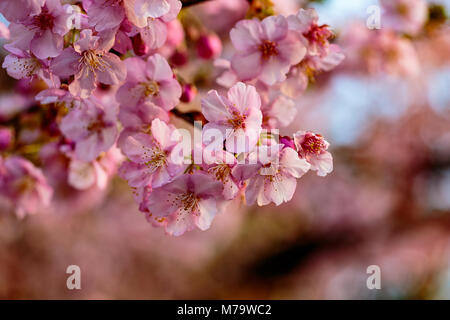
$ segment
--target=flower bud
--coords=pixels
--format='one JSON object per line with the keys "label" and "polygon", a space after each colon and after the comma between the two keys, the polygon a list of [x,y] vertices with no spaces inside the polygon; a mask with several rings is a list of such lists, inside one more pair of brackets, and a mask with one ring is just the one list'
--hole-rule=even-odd
{"label": "flower bud", "polygon": [[8,149],[11,144],[12,140],[12,133],[11,129],[3,127],[4,128],[0,128],[0,150],[2,151]]}
{"label": "flower bud", "polygon": [[142,56],[148,53],[149,49],[145,42],[143,40],[140,34],[138,32],[138,34],[133,37],[132,36],[132,41],[133,49],[136,55],[138,56]]}
{"label": "flower bud", "polygon": [[197,93],[197,91],[196,87],[191,84],[185,84],[182,89],[182,94],[180,98],[181,101],[187,103],[191,102],[195,97]]}
{"label": "flower bud", "polygon": [[296,150],[295,144],[293,139],[288,136],[283,136],[281,137],[280,138],[280,144],[282,144],[285,146],[282,148],[286,148],[288,147],[293,149]]}
{"label": "flower bud", "polygon": [[201,35],[197,42],[197,52],[198,56],[204,59],[210,59],[218,57],[221,53],[222,49],[222,44],[220,39],[217,35],[213,34],[209,34],[211,35]]}
{"label": "flower bud", "polygon": [[188,57],[186,52],[176,50],[172,55],[169,60],[172,65],[178,67],[180,67],[184,65],[188,62]]}

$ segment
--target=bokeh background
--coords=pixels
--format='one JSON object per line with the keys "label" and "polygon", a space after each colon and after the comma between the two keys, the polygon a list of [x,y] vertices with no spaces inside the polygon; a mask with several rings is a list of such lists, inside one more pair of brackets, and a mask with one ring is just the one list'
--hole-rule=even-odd
{"label": "bokeh background", "polygon": [[[216,218],[211,228],[205,232],[197,230],[178,238],[165,235],[162,229],[153,228],[138,210],[126,182],[116,177],[106,191],[93,190],[82,194],[69,190],[58,190],[60,200],[49,212],[18,219],[11,208],[0,206],[0,298],[9,299],[444,299],[450,298],[450,31],[447,19],[437,27],[431,26],[422,34],[412,40],[420,63],[420,74],[413,77],[383,72],[368,72],[349,59],[336,70],[317,77],[316,81],[297,102],[298,115],[293,125],[283,132],[290,134],[301,128],[322,133],[331,144],[335,171],[324,179],[311,173],[299,180],[294,200],[281,206],[246,207],[237,202]],[[344,36],[359,24],[365,25],[368,7],[378,1],[352,0],[327,0],[308,4],[318,10],[321,22],[329,24],[337,33],[336,41],[350,58],[354,50]],[[208,27],[222,35],[225,57],[227,53],[227,34],[223,33],[235,20],[245,17],[246,0],[213,0],[188,9]],[[26,94],[13,89],[14,83],[2,69],[0,77],[0,110],[28,104]],[[70,265],[80,265],[82,275],[81,290],[68,290],[66,268]],[[366,287],[367,269],[371,264],[381,267],[381,290],[370,290]],[[294,11],[302,3],[294,0],[273,1],[281,11]],[[449,13],[449,1],[431,1],[444,6]],[[190,70],[213,67],[193,64]],[[200,93],[205,78],[197,81]],[[199,107],[198,99],[190,107]]]}

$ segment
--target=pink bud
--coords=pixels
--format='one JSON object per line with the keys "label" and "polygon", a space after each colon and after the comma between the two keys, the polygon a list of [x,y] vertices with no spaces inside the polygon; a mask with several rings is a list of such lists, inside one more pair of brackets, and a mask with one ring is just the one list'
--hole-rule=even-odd
{"label": "pink bud", "polygon": [[296,150],[295,144],[293,139],[292,139],[288,136],[284,136],[280,137],[280,144],[283,144],[284,146],[284,148],[286,148],[288,147],[293,149]]}
{"label": "pink bud", "polygon": [[11,129],[7,128],[0,128],[0,150],[6,150],[10,146],[12,139],[12,133]]}
{"label": "pink bud", "polygon": [[173,66],[180,67],[184,65],[188,62],[188,57],[186,52],[184,52],[176,50],[172,55],[169,60],[170,60],[170,62]]}
{"label": "pink bud", "polygon": [[133,30],[133,26],[130,21],[126,18],[125,17],[120,26],[120,30],[126,32],[131,32]]}
{"label": "pink bud", "polygon": [[217,35],[213,34],[209,34],[211,35],[201,35],[197,42],[197,52],[198,56],[204,59],[210,59],[218,57],[221,53],[222,49],[222,44],[220,39]]}
{"label": "pink bud", "polygon": [[181,101],[187,103],[191,102],[195,97],[197,93],[197,91],[196,87],[190,84],[185,84],[182,89],[182,94],[180,98]]}
{"label": "pink bud", "polygon": [[133,49],[136,55],[138,56],[142,56],[148,53],[149,49],[145,42],[142,39],[140,34],[138,32],[138,34],[133,37],[132,36],[132,41]]}

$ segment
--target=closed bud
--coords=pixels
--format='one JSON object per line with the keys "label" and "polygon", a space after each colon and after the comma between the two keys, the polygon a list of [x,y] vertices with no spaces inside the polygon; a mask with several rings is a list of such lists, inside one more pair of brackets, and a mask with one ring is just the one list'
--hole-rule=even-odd
{"label": "closed bud", "polygon": [[197,52],[198,56],[204,59],[212,59],[217,57],[221,54],[222,48],[222,44],[220,39],[217,35],[213,34],[209,34],[211,35],[201,35],[197,42]]}

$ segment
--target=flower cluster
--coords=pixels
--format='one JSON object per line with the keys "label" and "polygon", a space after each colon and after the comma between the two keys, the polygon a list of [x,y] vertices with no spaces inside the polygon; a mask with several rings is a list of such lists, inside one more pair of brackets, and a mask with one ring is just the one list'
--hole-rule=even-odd
{"label": "flower cluster", "polygon": [[[167,233],[177,236],[195,228],[207,230],[215,216],[234,199],[261,206],[272,203],[279,205],[292,199],[299,178],[311,169],[320,176],[325,176],[333,170],[332,155],[327,151],[329,144],[321,135],[306,131],[299,131],[291,136],[280,136],[278,129],[292,124],[297,111],[295,98],[299,97],[318,73],[331,70],[343,61],[344,56],[339,47],[331,42],[334,35],[328,25],[319,25],[316,11],[300,9],[295,15],[276,15],[269,9],[266,16],[240,20],[223,39],[201,26],[200,22],[185,14],[178,16],[183,4],[178,0],[87,0],[70,2],[57,0],[1,0],[0,11],[11,24],[0,33],[9,40],[3,47],[9,52],[2,65],[11,77],[17,79],[23,101],[11,110],[2,110],[0,134],[0,193],[13,203],[19,216],[34,212],[62,191],[92,193],[93,188],[103,191],[115,173],[127,181],[141,210],[152,225],[164,227]],[[194,80],[187,81],[185,74],[195,56],[202,61],[215,59],[213,66],[222,74],[215,80],[221,88],[198,91]],[[190,103],[194,106],[197,92],[201,93],[201,111],[183,112],[179,104]],[[174,127],[176,116],[195,123],[194,131]],[[219,58],[227,37],[231,40],[233,55],[229,59]],[[194,132],[194,144],[190,138],[190,132]]]}

